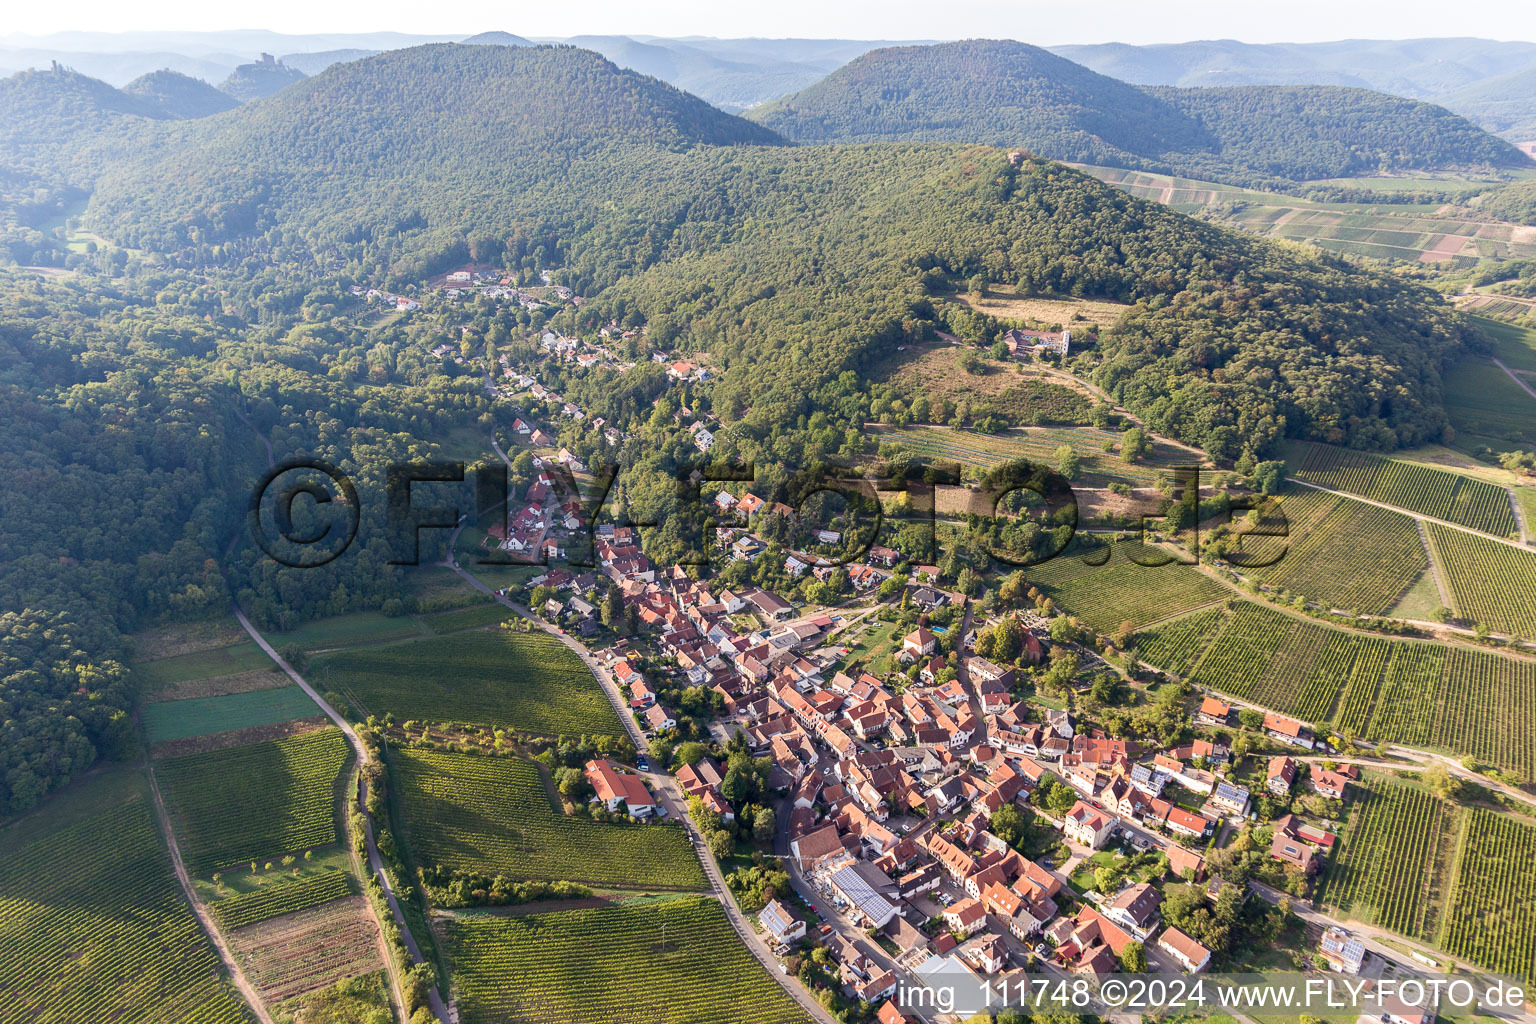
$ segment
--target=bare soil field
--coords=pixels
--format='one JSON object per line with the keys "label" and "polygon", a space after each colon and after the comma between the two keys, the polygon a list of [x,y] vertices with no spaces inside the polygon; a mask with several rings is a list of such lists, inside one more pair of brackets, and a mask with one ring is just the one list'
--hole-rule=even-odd
{"label": "bare soil field", "polygon": [[1010,286],[992,286],[979,303],[973,303],[967,294],[959,293],[954,297],[960,304],[999,319],[1037,322],[1048,326],[1057,323],[1069,328],[1090,323],[1102,328],[1107,328],[1117,321],[1130,306],[1126,304],[1104,300],[1069,297],[1029,297],[1016,295]]}
{"label": "bare soil field", "polygon": [[356,895],[234,930],[228,936],[232,948],[252,982],[268,1002],[277,1002],[331,985],[342,979],[368,974],[383,968],[373,921],[369,917],[365,897]]}
{"label": "bare soil field", "polygon": [[287,738],[323,729],[332,724],[325,715],[168,741],[156,745],[151,753],[152,758],[163,759]]}
{"label": "bare soil field", "polygon": [[234,645],[248,638],[232,620],[221,620],[172,625],[150,629],[135,634],[131,637],[134,661],[144,662],[162,659],[195,652]]}
{"label": "bare soil field", "polygon": [[276,667],[220,676],[171,682],[154,691],[152,700],[167,701],[205,697],[221,696],[282,687],[290,685],[290,680]]}

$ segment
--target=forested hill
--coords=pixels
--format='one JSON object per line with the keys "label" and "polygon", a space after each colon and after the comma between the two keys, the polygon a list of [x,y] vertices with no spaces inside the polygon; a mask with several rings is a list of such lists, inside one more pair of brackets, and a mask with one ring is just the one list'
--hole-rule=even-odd
{"label": "forested hill", "polygon": [[163,116],[177,119],[205,117],[231,109],[239,105],[239,101],[200,80],[166,68],[141,76],[123,87],[123,93],[146,100]]}
{"label": "forested hill", "polygon": [[62,68],[22,71],[0,81],[0,169],[76,184],[90,180],[122,141],[143,136],[135,131],[145,123],[166,116],[154,103],[142,97],[133,96],[93,78]]}
{"label": "forested hill", "polygon": [[[1462,167],[1511,168],[1530,166],[1530,161],[1512,145],[1441,106],[1358,88],[1330,86],[1238,86],[1209,88],[1150,87],[1147,92],[1196,121],[1216,141],[1213,170],[1224,164],[1293,180],[1366,175],[1384,171]],[[1166,159],[1186,165],[1201,160],[1202,154],[1163,154]]]}
{"label": "forested hill", "polygon": [[[178,142],[104,178],[93,201],[93,226],[119,241],[200,265],[251,249],[319,253],[361,278],[405,286],[466,259],[553,264],[596,309],[644,316],[658,345],[707,348],[727,369],[716,406],[751,418],[767,435],[815,411],[827,383],[949,323],[956,307],[933,302],[951,280],[979,273],[1035,291],[1098,295],[1141,304],[1103,340],[1091,367],[1157,427],[1225,458],[1268,451],[1284,433],[1385,448],[1422,443],[1443,433],[1439,372],[1463,330],[1460,319],[1430,292],[1316,254],[1208,226],[1041,159],[1010,167],[1005,150],[928,144],[785,147],[769,132],[584,50],[435,45],[338,66],[268,101],[208,121],[177,123]],[[983,334],[995,326],[965,323],[961,333]]]}
{"label": "forested hill", "polygon": [[1022,146],[1049,158],[1169,171],[1260,186],[1407,169],[1523,167],[1530,163],[1516,148],[1438,106],[1360,89],[1325,86],[1260,86],[1204,89],[1139,88],[1095,72],[1036,47],[1005,41],[971,41],[873,51],[801,92],[753,110],[746,115],[792,139],[810,142],[936,140]]}
{"label": "forested hill", "polygon": [[949,141],[1025,147],[1054,159],[1110,163],[1171,150],[1191,151],[1209,148],[1211,140],[1196,122],[1133,86],[1099,74],[1035,46],[1007,40],[972,40],[932,45],[883,48],[865,54],[802,91],[751,110],[747,116],[791,139],[808,142],[897,141]]}

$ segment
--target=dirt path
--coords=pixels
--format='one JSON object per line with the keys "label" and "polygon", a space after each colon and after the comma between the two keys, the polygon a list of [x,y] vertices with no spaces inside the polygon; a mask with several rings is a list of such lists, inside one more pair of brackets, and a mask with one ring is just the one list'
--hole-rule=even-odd
{"label": "dirt path", "polygon": [[[232,609],[241,626],[282,671],[314,701],[334,724],[343,731],[354,751],[359,768],[371,762],[369,752],[352,727],[270,644],[256,629],[237,605]],[[366,813],[367,795],[366,785],[360,778],[358,800],[365,824],[365,839],[370,870],[381,886],[395,922],[401,933],[413,963],[425,963],[425,958],[406,922],[376,844],[371,816]],[[450,1011],[437,987],[428,991],[428,1001],[433,1014],[444,1024],[450,1024],[457,1018]],[[385,961],[398,1000],[403,1004],[403,997],[393,956],[388,956]]]}
{"label": "dirt path", "polygon": [[1504,538],[1459,524],[1411,511],[1392,505],[1293,477],[1287,477],[1288,481],[1304,487],[1327,492],[1404,515],[1424,523],[1431,523],[1504,544],[1517,550],[1528,552],[1528,548],[1522,543],[1508,538]]}
{"label": "dirt path", "polygon": [[223,963],[233,986],[246,1001],[261,1024],[274,1024],[265,1004],[256,988],[247,979],[205,905],[197,894],[185,865],[152,765],[146,756],[143,764],[148,777],[157,820],[171,855],[175,874],[193,910]]}
{"label": "dirt path", "polygon": [[1499,359],[1496,357],[1489,356],[1490,360],[1496,365],[1513,381],[1523,390],[1534,399],[1536,399],[1536,390],[1534,390],[1514,371]]}
{"label": "dirt path", "polygon": [[1423,521],[1417,519],[1415,523],[1425,551],[1429,570],[1432,576],[1442,606],[1454,610],[1449,590],[1441,571],[1438,554],[1433,545]]}

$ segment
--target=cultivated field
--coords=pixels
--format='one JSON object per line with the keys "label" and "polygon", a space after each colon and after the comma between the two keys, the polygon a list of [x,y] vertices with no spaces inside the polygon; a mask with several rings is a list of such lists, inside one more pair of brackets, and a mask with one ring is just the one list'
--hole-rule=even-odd
{"label": "cultivated field", "polygon": [[354,706],[372,714],[394,713],[398,718],[464,722],[507,727],[540,735],[623,734],[622,727],[596,680],[578,658],[558,640],[540,633],[477,632],[341,652],[320,657],[308,677],[317,687],[341,692]]}
{"label": "cultivated field", "polygon": [[1330,865],[1320,898],[1346,915],[1423,940],[1434,941],[1452,866],[1451,859],[1459,822],[1458,809],[1415,787],[1374,779],[1350,788],[1348,824],[1339,841],[1339,849]]}
{"label": "cultivated field", "polygon": [[292,738],[159,761],[156,771],[179,834],[183,855],[190,872],[198,875],[255,860],[262,861],[337,843],[337,781],[351,753],[341,730],[329,729]]}
{"label": "cultivated field", "polygon": [[0,832],[0,964],[0,1024],[81,1024],[111,1021],[120,1024],[246,1024],[250,1020],[240,1000],[223,980],[221,966],[173,876],[169,857],[161,843],[140,776],[98,777],[77,790],[51,799],[42,809]]}
{"label": "cultivated field", "polygon": [[894,441],[918,455],[934,461],[947,461],[984,469],[1017,458],[1055,467],[1057,449],[1066,444],[1079,456],[1081,471],[1074,484],[1096,489],[1118,481],[1137,487],[1151,487],[1175,467],[1199,464],[1201,456],[1157,442],[1150,455],[1133,464],[1124,463],[1117,454],[1104,452],[1105,443],[1118,447],[1124,435],[1088,426],[1061,428],[1029,427],[994,435],[945,427],[915,426],[900,430],[870,425],[879,442]]}
{"label": "cultivated field", "polygon": [[[323,714],[315,702],[297,686],[289,684],[280,688],[254,690],[223,695],[157,702],[145,705],[139,713],[146,741],[152,746],[164,742],[315,717]],[[277,677],[287,682],[286,675]]]}
{"label": "cultivated field", "polygon": [[563,815],[554,809],[537,766],[516,758],[398,749],[392,755],[412,850],[419,864],[484,875],[547,881],[568,880],[611,889],[702,889],[707,883],[683,828],[669,824],[619,825]]}
{"label": "cultivated field", "polygon": [[1483,624],[1493,630],[1536,638],[1536,551],[1523,550],[1463,532],[1431,524],[1429,535],[1452,596],[1452,607],[1460,617]]}
{"label": "cultivated field", "polygon": [[1490,362],[1478,359],[1463,359],[1444,374],[1445,405],[1447,414],[1457,434],[1455,448],[1475,454],[1478,447],[1485,446],[1499,452],[1515,449],[1530,450],[1536,446],[1536,400],[1503,370]]}
{"label": "cultivated field", "polygon": [[331,870],[299,880],[278,882],[257,891],[232,895],[211,903],[210,907],[222,928],[229,929],[241,927],[352,895],[356,888],[349,873],[341,870]]}
{"label": "cultivated field", "polygon": [[[1207,212],[1221,223],[1263,235],[1307,242],[1342,253],[1415,262],[1437,262],[1459,257],[1469,260],[1480,257],[1508,258],[1536,255],[1536,230],[1485,219],[1464,207],[1435,202],[1414,204],[1320,202],[1211,182],[1097,166],[1081,166],[1084,171],[1139,197],[1158,201],[1186,213]],[[1467,184],[1421,179],[1398,179],[1369,185],[1366,179],[1349,179],[1348,187],[1439,190]]]}
{"label": "cultivated field", "polygon": [[[1345,609],[1367,614],[1386,613],[1429,566],[1417,523],[1410,517],[1329,493],[1299,489],[1280,502],[1290,530],[1283,555],[1270,567],[1238,570],[1263,583],[1307,596],[1329,608]],[[1256,555],[1267,554],[1278,538],[1251,547]]]}
{"label": "cultivated field", "polygon": [[364,897],[357,894],[232,930],[226,935],[237,959],[264,999],[275,1002],[329,986],[342,979],[371,973],[384,967],[378,944],[377,932]]}
{"label": "cultivated field", "polygon": [[463,1022],[467,1024],[587,1024],[598,1021],[616,1024],[803,1024],[811,1019],[761,967],[736,936],[718,902],[703,898],[684,898],[644,906],[628,905],[508,918],[481,916],[455,918],[446,923],[446,945]]}
{"label": "cultivated field", "polygon": [[1508,489],[1458,474],[1441,471],[1419,464],[1386,459],[1371,454],[1317,444],[1307,444],[1293,473],[1300,479],[1503,537],[1518,535]]}
{"label": "cultivated field", "polygon": [[1161,623],[1142,631],[1136,642],[1136,651],[1139,658],[1147,663],[1181,678],[1187,674],[1222,627],[1226,613],[1219,607]]}
{"label": "cultivated field", "polygon": [[1025,577],[1058,605],[1067,609],[1099,632],[1110,632],[1126,620],[1138,627],[1151,622],[1223,600],[1231,592],[1193,566],[1176,563],[1146,566],[1131,561],[1130,554],[1148,562],[1167,553],[1132,544],[1116,544],[1108,561],[1100,567],[1087,566],[1080,556],[1064,555],[1024,570]]}
{"label": "cultivated field", "polygon": [[[208,648],[196,648],[152,661],[135,661],[134,668],[139,684],[145,693],[153,696],[174,685],[202,679],[270,669],[273,664],[254,642],[247,642]],[[163,635],[158,641],[146,641],[137,646],[169,645],[175,642]],[[195,644],[195,639],[185,639],[184,644]]]}
{"label": "cultivated field", "polygon": [[1449,952],[1481,966],[1529,980],[1536,976],[1536,874],[1530,867],[1536,860],[1536,830],[1510,816],[1472,807],[1458,854],[1458,872],[1447,910],[1440,944]]}

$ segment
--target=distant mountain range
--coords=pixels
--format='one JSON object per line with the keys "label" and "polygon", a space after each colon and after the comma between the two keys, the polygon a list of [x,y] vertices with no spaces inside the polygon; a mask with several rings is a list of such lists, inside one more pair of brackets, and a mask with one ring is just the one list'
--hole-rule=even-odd
{"label": "distant mountain range", "polygon": [[[877,40],[729,39],[604,35],[532,40],[509,32],[487,32],[469,37],[388,33],[285,34],[253,31],[205,33],[62,33],[44,37],[0,36],[0,74],[58,62],[116,86],[162,68],[217,84],[261,52],[276,54],[285,66],[311,76],[332,64],[421,43],[455,41],[494,45],[564,42],[597,51],[619,65],[662,79],[730,111],[740,111],[801,91],[865,52],[900,44]],[[1363,88],[1437,103],[1512,141],[1536,140],[1536,43],[1502,42],[1473,38],[1357,40],[1302,44],[1251,44],[1228,39],[1139,46],[1119,43],[1053,46],[1050,51],[1100,74],[1137,86],[1328,85]]]}
{"label": "distant mountain range", "polygon": [[1200,86],[1315,84],[1361,87],[1412,98],[1431,100],[1465,116],[1489,130],[1516,141],[1536,140],[1536,43],[1495,41],[1475,38],[1436,38],[1411,40],[1351,40],[1304,44],[1250,44],[1228,39],[1139,46],[1116,44],[1056,46],[1051,51],[1099,72],[1137,85]]}
{"label": "distant mountain range", "polygon": [[858,58],[805,90],[751,111],[747,115],[788,138],[808,142],[911,141],[971,142],[1020,147],[1054,159],[1179,172],[1190,176],[1261,185],[1414,170],[1526,168],[1531,162],[1514,147],[1439,106],[1364,89],[1335,86],[1244,86],[1213,88],[1140,88],[1096,72],[1046,50],[1013,41],[975,40],[877,50]]}

